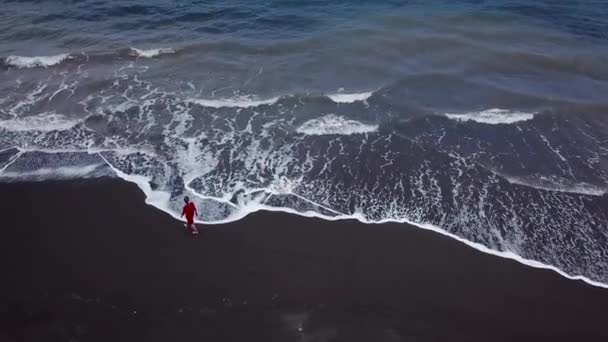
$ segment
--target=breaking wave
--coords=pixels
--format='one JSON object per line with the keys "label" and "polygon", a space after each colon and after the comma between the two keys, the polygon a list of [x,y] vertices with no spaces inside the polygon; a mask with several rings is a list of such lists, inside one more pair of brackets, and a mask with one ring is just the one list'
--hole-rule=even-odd
{"label": "breaking wave", "polygon": [[93,165],[50,168],[41,168],[29,171],[10,172],[0,172],[0,180],[7,179],[10,181],[36,181],[57,180],[81,178],[96,178],[114,176],[108,169],[106,164],[91,164]]}
{"label": "breaking wave", "polygon": [[268,99],[260,99],[254,96],[236,96],[231,98],[215,99],[198,99],[192,98],[188,100],[188,102],[197,104],[205,107],[216,108],[242,108],[255,107],[263,105],[269,105],[273,104],[278,101],[281,97],[276,97]]}
{"label": "breaking wave", "polygon": [[531,120],[534,118],[535,113],[530,113],[500,109],[489,109],[481,111],[457,114],[451,113],[446,113],[445,116],[451,119],[465,122],[468,121],[472,121],[485,124],[490,124],[494,125],[501,124],[511,124],[513,123]]}
{"label": "breaking wave", "polygon": [[136,56],[138,57],[145,58],[151,58],[159,56],[165,54],[172,54],[177,53],[175,52],[177,51],[172,48],[166,48],[144,49],[139,49],[132,47],[131,48],[131,53]]}
{"label": "breaking wave", "polygon": [[186,101],[197,104],[205,107],[216,108],[242,108],[255,107],[265,105],[272,105],[283,99],[327,98],[336,103],[352,103],[367,100],[374,92],[369,92],[367,93],[356,93],[350,94],[346,93],[342,94],[312,95],[291,95],[277,96],[264,99],[254,95],[239,95],[227,98],[209,98],[207,99],[191,98]]}
{"label": "breaking wave", "polygon": [[527,179],[520,177],[516,177],[501,175],[499,175],[512,184],[515,184],[530,187],[542,190],[562,192],[595,196],[604,196],[608,191],[607,187],[602,187],[586,183],[578,183],[554,177],[537,177],[533,180]]}
{"label": "breaking wave", "polygon": [[4,63],[9,66],[20,68],[24,68],[47,67],[57,65],[70,58],[70,54],[58,54],[60,55],[48,56],[36,56],[32,57],[20,56],[10,56],[6,58]]}
{"label": "breaking wave", "polygon": [[369,133],[377,131],[378,125],[365,124],[358,121],[346,119],[346,118],[334,114],[330,114],[319,118],[310,120],[302,124],[296,131],[299,133],[309,135],[345,135]]}
{"label": "breaking wave", "polygon": [[365,101],[370,98],[373,94],[373,92],[364,92],[360,93],[339,93],[335,94],[327,95],[331,100],[337,103],[351,103],[359,101]]}
{"label": "breaking wave", "polygon": [[54,113],[42,113],[37,115],[12,118],[4,120],[0,120],[0,128],[3,128],[9,131],[20,131],[24,132],[29,131],[53,131],[68,130],[76,125],[81,121],[77,120],[71,120],[62,115]]}

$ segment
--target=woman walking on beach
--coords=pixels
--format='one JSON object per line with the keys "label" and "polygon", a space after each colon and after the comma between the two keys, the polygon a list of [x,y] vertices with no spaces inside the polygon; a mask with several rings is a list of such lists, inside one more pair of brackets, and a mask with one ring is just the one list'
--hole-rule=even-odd
{"label": "woman walking on beach", "polygon": [[188,196],[185,196],[184,199],[185,204],[183,207],[182,213],[181,217],[186,216],[186,218],[187,222],[186,227],[192,231],[190,232],[194,235],[198,234],[199,232],[195,225],[194,224],[194,215],[198,216],[198,213],[196,208],[193,202],[191,202]]}

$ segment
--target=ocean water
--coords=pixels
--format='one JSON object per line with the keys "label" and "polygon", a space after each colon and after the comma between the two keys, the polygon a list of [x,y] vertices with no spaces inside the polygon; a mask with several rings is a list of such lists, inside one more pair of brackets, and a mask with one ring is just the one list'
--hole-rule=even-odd
{"label": "ocean water", "polygon": [[184,194],[196,200],[206,224],[235,221],[256,210],[279,210],[328,219],[354,218],[369,223],[390,221],[407,222],[451,236],[486,252],[514,258],[531,265],[551,268],[602,287],[608,279],[608,1],[549,0],[283,1],[0,1],[0,181],[11,181],[116,176],[138,184],[150,204],[177,216]]}

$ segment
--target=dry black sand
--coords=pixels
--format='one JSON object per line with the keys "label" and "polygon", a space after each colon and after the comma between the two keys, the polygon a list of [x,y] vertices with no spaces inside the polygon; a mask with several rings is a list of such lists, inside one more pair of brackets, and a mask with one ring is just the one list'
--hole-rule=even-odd
{"label": "dry black sand", "polygon": [[487,255],[438,234],[402,224],[365,225],[354,221],[331,222],[272,212],[259,212],[232,224],[199,227],[204,231],[198,238],[187,235],[181,223],[144,203],[144,196],[134,185],[114,180],[0,184],[1,228],[0,341],[309,341],[608,341],[608,291],[564,278],[551,271],[530,268],[513,261]]}

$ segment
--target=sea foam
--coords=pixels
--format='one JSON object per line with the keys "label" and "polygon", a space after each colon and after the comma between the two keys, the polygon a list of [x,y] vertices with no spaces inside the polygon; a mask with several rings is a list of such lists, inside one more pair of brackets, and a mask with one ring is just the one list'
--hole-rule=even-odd
{"label": "sea foam", "polygon": [[463,122],[470,121],[487,124],[510,124],[518,122],[527,121],[533,119],[535,113],[522,112],[518,111],[513,111],[502,109],[489,109],[481,111],[455,114],[457,113],[446,113],[445,116],[451,119],[461,121]]}
{"label": "sea foam", "polygon": [[[277,96],[265,99],[250,95],[241,95],[228,98],[218,98],[202,99],[192,98],[187,101],[207,107],[216,108],[243,108],[256,107],[262,105],[271,105],[284,98],[297,97],[299,96],[293,95]],[[353,103],[359,101],[366,101],[374,92],[365,92],[363,93],[344,93],[321,95],[320,96],[328,98],[336,103]]]}
{"label": "sea foam", "polygon": [[5,120],[0,120],[0,127],[9,131],[21,131],[25,132],[30,131],[45,131],[66,130],[71,128],[78,124],[81,121],[75,120],[71,120],[62,115],[53,113],[42,113],[37,115],[13,118]]}
{"label": "sea foam", "polygon": [[81,122],[77,120],[71,120],[60,114],[50,113],[43,113],[41,114],[14,118],[6,120],[0,120],[0,128],[4,128],[8,131],[20,132],[37,131],[61,131],[69,129]]}
{"label": "sea foam", "polygon": [[363,92],[359,93],[342,93],[325,95],[333,101],[337,103],[351,103],[359,101],[365,101],[370,98],[373,94],[373,92]]}
{"label": "sea foam", "polygon": [[346,118],[334,114],[330,114],[322,117],[307,121],[295,130],[299,133],[307,135],[345,135],[369,133],[377,131],[378,125],[365,124],[358,121],[346,119]]}
{"label": "sea foam", "polygon": [[608,190],[606,188],[582,182],[576,183],[564,180],[552,178],[529,180],[523,178],[503,175],[499,173],[495,172],[497,174],[509,182],[509,183],[533,188],[541,190],[563,192],[577,194],[596,196],[602,196],[606,194]]}
{"label": "sea foam", "polygon": [[166,48],[144,49],[139,49],[132,47],[131,48],[131,54],[138,57],[145,58],[151,58],[159,56],[165,54],[173,54],[177,52],[172,48]]}
{"label": "sea foam", "polygon": [[275,97],[267,99],[260,99],[256,97],[252,96],[236,96],[231,98],[205,99],[189,99],[188,102],[197,104],[205,107],[218,108],[241,108],[256,107],[262,105],[270,105],[276,103],[281,97]]}
{"label": "sea foam", "polygon": [[32,57],[20,56],[10,56],[5,59],[5,64],[19,68],[23,68],[46,67],[53,66],[61,63],[67,59],[70,58],[70,54],[58,54],[60,55],[46,56],[36,56]]}

